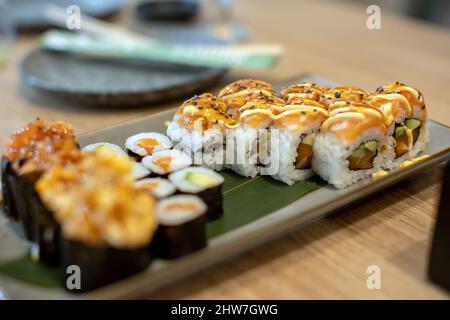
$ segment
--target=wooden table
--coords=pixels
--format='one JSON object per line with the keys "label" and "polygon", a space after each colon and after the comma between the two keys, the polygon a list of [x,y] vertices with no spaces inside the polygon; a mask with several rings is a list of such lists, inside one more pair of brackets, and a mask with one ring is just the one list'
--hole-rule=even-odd
{"label": "wooden table", "polygon": [[[433,285],[426,279],[426,267],[440,186],[441,168],[436,168],[399,184],[361,203],[262,246],[244,255],[188,278],[156,293],[150,298],[229,298],[240,299],[279,298],[293,299],[312,298],[449,298],[449,294]],[[279,3],[269,0],[240,0],[235,4],[236,18],[251,27],[252,40],[260,42],[279,42],[287,47],[287,52],[276,67],[269,71],[234,71],[232,77],[251,77],[274,81],[292,77],[306,71],[317,73],[341,83],[357,85],[370,90],[386,82],[399,80],[420,88],[425,94],[430,117],[450,126],[450,72],[450,32],[418,21],[392,16],[382,10],[382,30],[371,31],[366,28],[367,8],[334,2],[311,1],[305,2],[292,0]],[[20,84],[17,67],[23,56],[35,45],[36,35],[19,37],[16,45],[14,62],[6,69],[0,70],[0,138],[3,139],[20,126],[38,116],[50,120],[62,120],[72,123],[78,133],[100,128],[155,112],[169,107],[165,105],[123,110],[96,110],[84,108],[34,92]],[[367,266],[376,264],[381,268],[381,290],[370,290],[366,288]],[[127,21],[129,14],[127,10],[119,19]]]}

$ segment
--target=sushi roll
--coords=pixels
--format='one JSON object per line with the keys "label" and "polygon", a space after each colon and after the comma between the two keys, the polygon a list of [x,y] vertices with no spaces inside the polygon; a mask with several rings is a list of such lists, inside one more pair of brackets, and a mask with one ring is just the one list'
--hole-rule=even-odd
{"label": "sushi roll", "polygon": [[339,86],[328,90],[323,93],[320,97],[319,102],[327,107],[337,101],[349,102],[358,103],[363,102],[367,99],[368,95],[366,91],[358,87],[346,86]]}
{"label": "sushi roll", "polygon": [[303,83],[295,84],[281,90],[281,98],[288,104],[297,104],[302,101],[306,99],[307,100],[319,101],[321,96],[328,88],[325,86],[318,85],[314,83],[304,82]]}
{"label": "sushi roll", "polygon": [[192,165],[192,160],[190,156],[183,152],[174,148],[173,150],[164,150],[153,153],[153,155],[144,157],[142,160],[142,164],[150,170],[154,176],[161,176],[163,177],[177,170],[179,170]]}
{"label": "sushi roll", "polygon": [[182,104],[174,116],[167,129],[167,134],[175,145],[175,148],[194,155],[195,164],[205,166],[217,171],[219,171],[223,168],[224,158],[224,138],[227,125],[233,125],[234,121],[227,111],[227,104],[221,99],[216,97],[209,93],[205,93],[199,96],[195,96]]}
{"label": "sushi roll", "polygon": [[214,220],[223,216],[223,202],[222,187],[225,179],[219,174],[209,169],[201,167],[189,167],[170,174],[169,179],[177,188],[181,193],[197,195],[204,201],[208,208],[206,214],[208,220]]}
{"label": "sushi roll", "polygon": [[172,195],[176,192],[176,188],[174,184],[169,181],[170,180],[159,178],[146,178],[148,179],[143,179],[135,182],[136,187],[142,188],[148,192],[153,196],[158,199],[166,198]]}
{"label": "sushi roll", "polygon": [[319,133],[322,123],[328,118],[328,113],[322,105],[312,100],[297,101],[300,105],[290,105],[277,109],[277,114],[273,121],[271,128],[279,131],[279,136],[278,151],[271,147],[271,161],[278,161],[276,173],[272,174],[272,177],[289,185],[291,185],[298,181],[307,179],[314,174],[311,166],[313,155],[313,146],[316,135]]}
{"label": "sushi roll", "polygon": [[118,145],[110,143],[104,142],[100,142],[96,143],[90,144],[82,148],[82,151],[87,152],[94,152],[100,147],[109,149],[110,150],[115,154],[120,156],[127,155],[127,153]]}
{"label": "sushi roll", "polygon": [[55,222],[55,230],[59,230],[59,252],[61,256],[61,272],[64,276],[63,282],[65,285],[68,276],[66,272],[68,266],[77,265],[81,270],[81,289],[74,292],[85,292],[124,278],[146,268],[150,262],[150,244],[157,227],[157,222],[154,210],[155,200],[145,190],[135,187],[132,173],[133,163],[129,157],[118,156],[106,148],[99,148],[96,152],[87,154],[79,163],[69,166],[55,166],[43,175],[36,184],[36,188],[42,202],[42,209],[50,212]]}
{"label": "sushi roll", "polygon": [[79,161],[81,154],[71,126],[61,122],[46,123],[40,118],[15,133],[6,141],[2,159],[2,176],[3,190],[7,214],[12,218],[21,221],[26,238],[35,243],[39,242],[38,222],[39,218],[32,212],[32,205],[36,198],[34,184],[41,175],[53,166],[59,164],[63,165]]}
{"label": "sushi roll", "polygon": [[139,162],[133,162],[133,176],[135,180],[140,180],[148,177],[151,175],[151,171],[141,163]]}
{"label": "sushi roll", "polygon": [[272,125],[273,109],[284,107],[284,101],[276,97],[259,97],[247,102],[244,106],[239,109],[239,117],[235,126],[231,127],[233,130],[227,134],[226,163],[226,167],[243,176],[248,177],[255,177],[260,173],[264,174],[270,164],[270,133],[268,129]]}
{"label": "sushi roll", "polygon": [[170,139],[166,136],[160,133],[152,132],[145,132],[143,133],[139,133],[130,137],[126,139],[125,144],[126,149],[128,150],[128,154],[133,157],[140,161],[144,156],[151,155],[155,152],[160,150],[171,149],[172,147],[172,143]]}
{"label": "sushi roll", "polygon": [[239,109],[245,105],[249,101],[256,98],[261,97],[272,97],[276,96],[276,92],[270,84],[266,82],[261,80],[247,79],[242,79],[244,80],[239,80],[232,83],[223,88],[219,93],[219,97],[223,99],[227,104],[227,111],[233,118],[237,119],[239,116]]}
{"label": "sushi roll", "polygon": [[396,147],[400,153],[405,152],[406,156],[403,158],[413,158],[426,150],[429,139],[429,134],[427,124],[427,113],[423,94],[418,90],[399,82],[393,82],[377,88],[375,95],[382,95],[386,98],[386,95],[402,95],[408,102],[412,111],[404,117],[403,122],[399,122],[397,117],[395,120],[395,130],[397,130],[397,136],[396,141],[400,140]]}
{"label": "sushi roll", "polygon": [[176,195],[159,201],[156,206],[156,213],[159,225],[152,243],[152,253],[156,256],[165,259],[174,259],[199,250],[207,245],[206,232],[206,217],[205,215],[207,208],[204,202],[198,197],[191,195]]}
{"label": "sushi roll", "polygon": [[[96,152],[95,151],[100,148],[105,148],[109,150],[118,156],[128,156],[129,154],[122,148],[118,145],[110,143],[104,142],[98,142],[100,143],[95,143],[87,145],[81,149],[85,152],[90,153]],[[133,176],[135,180],[142,179],[151,176],[151,171],[146,167],[139,162],[133,162]]]}
{"label": "sushi roll", "polygon": [[388,130],[383,112],[379,109],[364,103],[349,103],[344,107],[342,106],[329,112],[329,117],[322,125],[320,133],[316,137],[313,146],[313,150],[312,169],[324,180],[338,188],[342,188],[351,185],[360,180],[370,177],[372,173],[382,168],[384,159],[381,151],[386,148]]}

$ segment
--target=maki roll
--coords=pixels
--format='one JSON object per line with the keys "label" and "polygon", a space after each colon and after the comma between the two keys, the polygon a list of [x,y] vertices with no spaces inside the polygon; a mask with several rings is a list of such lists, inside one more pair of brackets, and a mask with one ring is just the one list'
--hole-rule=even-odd
{"label": "maki roll", "polygon": [[291,185],[298,181],[307,179],[314,174],[311,166],[313,155],[313,146],[316,135],[319,133],[322,123],[328,118],[328,113],[322,105],[312,100],[297,100],[298,105],[290,105],[277,109],[277,114],[273,121],[271,128],[279,130],[279,140],[277,154],[274,154],[274,149],[272,148],[271,161],[278,161],[277,171],[272,177],[289,185]]}
{"label": "maki roll", "polygon": [[148,192],[153,196],[158,199],[166,198],[170,196],[176,192],[176,188],[175,185],[166,179],[158,178],[146,178],[148,179],[143,179],[135,182],[135,187],[142,188]]}
{"label": "maki roll", "polygon": [[156,206],[156,214],[158,219],[159,225],[152,243],[152,251],[155,256],[165,259],[174,259],[201,249],[207,245],[206,232],[206,218],[205,213],[207,208],[204,202],[198,197],[191,195],[176,195],[159,201]]}
{"label": "maki roll", "polygon": [[334,103],[338,101],[358,103],[363,102],[367,99],[368,95],[366,91],[358,87],[346,86],[338,86],[324,92],[320,97],[319,102],[327,107]]}
{"label": "maki roll", "polygon": [[227,111],[227,104],[221,99],[216,97],[209,93],[205,93],[199,96],[195,96],[182,104],[174,116],[167,129],[167,134],[171,139],[177,148],[185,151],[190,154],[194,154],[195,164],[205,166],[217,171],[219,171],[223,168],[224,158],[224,138],[226,126],[234,124],[234,121]]}
{"label": "maki roll", "polygon": [[[98,142],[100,143],[95,143],[87,145],[81,149],[85,152],[91,153],[95,152],[98,148],[105,148],[109,150],[118,156],[127,156],[128,154],[118,145],[110,143],[104,142]],[[143,179],[151,175],[151,171],[139,162],[133,162],[133,176],[135,180]]]}
{"label": "maki roll", "polygon": [[204,201],[208,208],[206,214],[208,220],[214,220],[223,216],[223,202],[222,187],[225,179],[219,174],[209,169],[201,167],[189,167],[170,174],[169,179],[177,188],[180,192],[187,194],[193,194],[199,196]]}
{"label": "maki roll", "polygon": [[316,137],[313,146],[313,153],[312,166],[314,171],[329,183],[338,188],[343,188],[368,177],[374,172],[381,168],[384,160],[382,152],[386,147],[387,141],[386,135],[388,130],[383,112],[378,108],[362,103],[349,103],[345,106],[341,106],[329,112],[329,118],[322,124],[321,131]]}
{"label": "maki roll", "polygon": [[[145,269],[150,262],[149,244],[158,225],[154,212],[154,199],[145,190],[135,187],[132,172],[132,162],[128,157],[118,156],[106,148],[100,148],[93,153],[86,154],[80,162],[70,166],[55,166],[42,176],[36,185],[43,207],[51,213],[60,231],[61,272],[66,277],[67,266],[76,265],[81,268],[81,292],[88,291],[118,280]],[[63,279],[65,284],[67,279]]]}
{"label": "maki roll", "polygon": [[154,176],[166,176],[174,171],[182,169],[191,165],[192,164],[192,160],[190,156],[183,152],[175,149],[171,150],[164,150],[156,152],[153,155],[144,157],[142,160],[142,164],[150,170]]}
{"label": "maki roll", "polygon": [[87,152],[94,152],[100,147],[109,149],[111,151],[115,154],[120,156],[127,155],[127,153],[118,145],[106,142],[99,142],[97,143],[89,144],[82,148],[82,151]]}
{"label": "maki roll", "polygon": [[172,143],[170,139],[166,136],[160,133],[152,132],[145,132],[143,133],[139,133],[130,137],[126,139],[125,144],[127,150],[129,155],[137,159],[137,160],[141,160],[144,156],[151,155],[155,152],[160,150],[171,149],[172,147]]}
{"label": "maki roll", "polygon": [[150,176],[151,175],[151,171],[141,163],[139,162],[133,162],[133,176],[135,180],[138,180],[146,178]]}
{"label": "maki roll", "polygon": [[250,177],[256,177],[259,173],[265,174],[268,165],[270,164],[269,151],[270,146],[269,142],[271,138],[268,128],[271,126],[273,117],[273,110],[277,108],[281,108],[285,106],[284,101],[276,97],[259,97],[247,102],[244,106],[239,109],[239,116],[236,124],[231,128],[235,129],[227,135],[226,167],[243,176]]}
{"label": "maki roll", "polygon": [[[389,95],[393,95],[400,100],[399,96],[403,96],[409,104],[411,109],[403,118],[400,122],[399,118],[394,116],[395,120],[394,137],[396,141],[396,156],[401,153],[405,153],[404,159],[410,159],[415,157],[426,150],[429,138],[429,134],[427,124],[427,113],[423,94],[418,90],[399,82],[395,82],[379,87],[374,95],[374,96],[381,95],[385,98]],[[397,131],[397,137],[395,137],[395,131]],[[395,113],[395,109],[391,111]]]}
{"label": "maki roll", "polygon": [[39,218],[33,211],[33,204],[38,200],[35,191],[34,184],[42,174],[55,165],[64,165],[79,161],[81,154],[71,126],[61,122],[46,123],[42,119],[38,119],[12,135],[5,144],[2,161],[2,176],[3,190],[7,215],[22,222],[26,238],[35,243],[39,242],[40,227],[38,223]]}
{"label": "maki roll", "polygon": [[325,86],[318,85],[314,83],[305,82],[303,83],[295,84],[281,90],[281,98],[285,100],[286,104],[297,104],[301,102],[306,99],[307,100],[319,101],[321,96],[328,88]]}
{"label": "maki roll", "polygon": [[261,80],[247,79],[242,79],[244,80],[239,80],[232,83],[223,88],[219,93],[219,97],[223,99],[226,103],[228,107],[227,108],[228,113],[234,118],[237,119],[239,115],[239,109],[245,105],[249,101],[256,98],[261,97],[272,97],[276,96],[275,90],[273,88],[270,84],[266,82]]}

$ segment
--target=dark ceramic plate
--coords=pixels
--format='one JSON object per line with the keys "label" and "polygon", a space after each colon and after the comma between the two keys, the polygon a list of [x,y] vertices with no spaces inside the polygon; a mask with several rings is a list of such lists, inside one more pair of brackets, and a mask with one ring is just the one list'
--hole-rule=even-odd
{"label": "dark ceramic plate", "polygon": [[50,3],[65,7],[72,5],[76,5],[80,7],[82,13],[85,14],[96,17],[106,17],[115,13],[119,10],[126,4],[126,0],[7,0],[6,3],[15,26],[21,29],[25,30],[37,28],[45,28],[51,26],[44,16],[43,11],[45,3]]}
{"label": "dark ceramic plate", "polygon": [[159,62],[92,58],[76,55],[40,50],[34,50],[22,61],[21,70],[22,79],[29,86],[71,99],[75,101],[92,105],[115,107],[147,104],[191,94],[212,85],[225,73],[224,69],[184,66]]}

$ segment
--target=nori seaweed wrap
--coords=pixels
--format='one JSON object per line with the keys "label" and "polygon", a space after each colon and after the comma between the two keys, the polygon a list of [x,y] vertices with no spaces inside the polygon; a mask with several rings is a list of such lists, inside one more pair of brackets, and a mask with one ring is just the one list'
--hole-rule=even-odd
{"label": "nori seaweed wrap", "polygon": [[146,179],[142,179],[135,182],[135,186],[144,189],[157,199],[161,199],[166,198],[172,195],[176,192],[176,188],[174,184],[172,184],[169,180],[161,178],[148,178]]}
{"label": "nori seaweed wrap", "polygon": [[160,201],[157,205],[156,212],[159,223],[152,245],[152,251],[155,256],[165,259],[174,259],[201,249],[207,245],[206,232],[206,206],[200,198],[192,195],[176,195]]}
{"label": "nori seaweed wrap", "polygon": [[176,186],[179,191],[185,194],[194,194],[201,198],[206,204],[208,208],[206,214],[207,218],[209,221],[217,219],[223,216],[223,203],[222,186],[224,182],[224,178],[219,174],[207,168],[201,167],[189,167],[173,173],[169,176],[169,180]]}
{"label": "nori seaweed wrap", "polygon": [[172,149],[170,150],[163,150],[154,152],[152,155],[146,156],[142,159],[141,163],[146,167],[152,171],[152,177],[167,177],[171,173],[184,168],[188,167],[192,164],[192,160],[191,156],[177,149]]}
{"label": "nori seaweed wrap", "polygon": [[80,289],[72,289],[71,292],[81,293],[93,290],[119,280],[123,279],[146,269],[151,261],[151,256],[147,247],[143,247],[134,249],[120,249],[109,246],[91,246],[78,241],[72,241],[63,238],[61,242],[61,270],[63,278],[63,284],[66,284],[67,280],[70,275],[66,272],[69,266],[76,265],[81,269]]}
{"label": "nori seaweed wrap", "polygon": [[118,156],[106,148],[100,148],[93,153],[85,154],[81,162],[68,166],[55,166],[43,175],[35,186],[45,208],[51,212],[60,229],[61,273],[65,283],[68,276],[66,272],[68,266],[75,265],[81,268],[81,289],[73,292],[85,292],[113,282],[142,270],[147,267],[151,260],[150,243],[157,226],[157,222],[154,213],[154,198],[150,196],[146,190],[135,187],[133,176],[133,161],[127,156]]}
{"label": "nori seaweed wrap", "polygon": [[133,157],[139,161],[146,156],[151,155],[155,152],[172,148],[172,141],[166,136],[160,133],[154,132],[143,132],[134,135],[126,139],[125,144],[127,151],[129,156]]}
{"label": "nori seaweed wrap", "polygon": [[11,167],[11,163],[6,158],[2,157],[1,164],[1,178],[3,201],[3,209],[6,216],[16,222],[19,219],[18,212],[15,205],[15,202],[13,201],[12,188],[11,186],[15,184],[14,180],[17,179],[17,175],[14,172]]}

